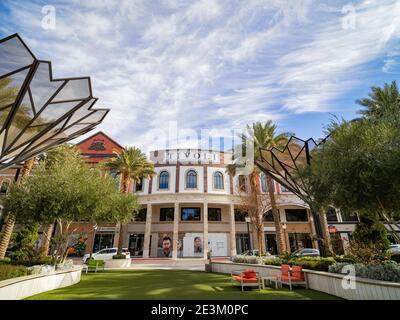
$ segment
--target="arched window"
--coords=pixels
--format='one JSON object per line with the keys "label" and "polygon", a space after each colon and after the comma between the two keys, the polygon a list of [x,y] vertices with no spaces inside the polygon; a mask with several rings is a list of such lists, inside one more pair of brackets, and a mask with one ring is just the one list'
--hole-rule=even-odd
{"label": "arched window", "polygon": [[168,189],[169,187],[169,173],[166,171],[162,171],[159,176],[159,189]]}
{"label": "arched window", "polygon": [[3,180],[1,184],[0,191],[0,193],[7,193],[10,183],[10,180],[6,179],[7,180]]}
{"label": "arched window", "polygon": [[270,210],[268,211],[263,214],[263,221],[270,222],[270,221],[274,221],[274,217],[273,216],[272,210]]}
{"label": "arched window", "polygon": [[214,180],[214,189],[224,189],[224,184],[223,175],[222,173],[218,171],[219,172],[215,172],[213,176],[214,177],[213,182]]}
{"label": "arched window", "polygon": [[329,207],[326,212],[327,221],[332,222],[336,222],[338,221],[337,216],[337,214],[335,208],[331,207]]}
{"label": "arched window", "polygon": [[195,170],[189,170],[186,175],[186,188],[191,188],[196,189],[197,187],[197,174]]}
{"label": "arched window", "polygon": [[263,172],[260,177],[261,183],[261,191],[265,193],[268,191],[267,181],[266,176]]}

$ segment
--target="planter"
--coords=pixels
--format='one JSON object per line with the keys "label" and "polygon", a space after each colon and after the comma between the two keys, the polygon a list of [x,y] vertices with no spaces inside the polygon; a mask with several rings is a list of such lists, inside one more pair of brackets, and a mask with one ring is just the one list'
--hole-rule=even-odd
{"label": "planter", "polygon": [[48,291],[73,285],[80,281],[82,267],[76,266],[68,270],[57,271],[46,274],[24,276],[1,281],[0,282],[0,300],[19,300],[30,296]]}
{"label": "planter", "polygon": [[131,259],[111,259],[105,261],[105,268],[129,268],[131,264]]}
{"label": "planter", "polygon": [[[344,275],[340,274],[318,271],[304,269],[304,272],[308,282],[309,288],[318,291],[323,292],[346,299],[353,300],[400,300],[400,283],[398,283],[361,278],[357,277],[355,281],[355,288],[347,288],[342,284],[345,282]],[[229,274],[235,270],[252,269],[259,272],[262,277],[278,275],[280,274],[280,267],[278,266],[239,263],[223,262],[212,262],[212,272]]]}

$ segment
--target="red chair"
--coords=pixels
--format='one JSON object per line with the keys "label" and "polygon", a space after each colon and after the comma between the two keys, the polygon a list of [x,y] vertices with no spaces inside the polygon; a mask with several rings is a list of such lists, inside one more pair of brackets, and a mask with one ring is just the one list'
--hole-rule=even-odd
{"label": "red chair", "polygon": [[241,270],[237,271],[232,271],[231,274],[231,280],[233,285],[239,285],[241,286],[241,290],[244,291],[244,287],[246,286],[251,287],[257,287],[257,285],[260,291],[261,289],[261,278],[258,272],[257,272],[253,270]]}
{"label": "red chair", "polygon": [[306,289],[308,289],[308,284],[301,266],[293,266],[291,272],[290,271],[290,266],[288,265],[282,265],[281,268],[281,274],[278,278],[278,280],[282,287],[282,284],[288,284],[291,291],[293,285],[305,285]]}

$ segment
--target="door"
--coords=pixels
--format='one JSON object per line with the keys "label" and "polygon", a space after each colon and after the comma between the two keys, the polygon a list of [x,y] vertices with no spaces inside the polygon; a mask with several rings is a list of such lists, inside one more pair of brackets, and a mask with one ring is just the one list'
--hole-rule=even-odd
{"label": "door", "polygon": [[278,253],[277,247],[276,236],[275,234],[267,234],[266,232],[265,237],[266,247],[268,252],[273,255],[277,255]]}
{"label": "door", "polygon": [[138,257],[143,256],[144,236],[144,234],[130,234],[129,241],[128,249],[131,255],[131,257]]}

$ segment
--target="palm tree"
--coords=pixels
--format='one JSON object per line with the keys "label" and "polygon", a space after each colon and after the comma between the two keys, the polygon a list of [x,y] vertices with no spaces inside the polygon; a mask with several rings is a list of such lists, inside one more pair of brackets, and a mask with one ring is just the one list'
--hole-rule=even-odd
{"label": "palm tree", "polygon": [[[2,235],[0,241],[0,259],[5,257],[6,250],[7,250],[14,227],[16,219],[14,214],[9,214],[6,221],[3,234]],[[35,157],[30,159],[25,161],[25,162],[21,170],[20,176],[20,180],[19,181],[26,178],[30,173],[35,161]]]}
{"label": "palm tree", "polygon": [[375,86],[371,87],[371,93],[369,93],[369,98],[365,98],[356,100],[356,103],[364,107],[364,109],[358,111],[358,113],[366,117],[378,117],[382,116],[384,112],[389,110],[396,111],[400,111],[400,93],[395,80],[391,84],[385,83],[383,88]]}
{"label": "palm tree", "polygon": [[[273,147],[281,147],[285,145],[291,133],[285,132],[280,134],[276,134],[276,126],[270,119],[265,123],[257,122],[247,126],[247,134],[243,134],[241,137],[243,141],[250,139],[254,141],[254,160],[259,159],[260,157],[260,149],[267,149]],[[271,208],[274,219],[274,221],[276,232],[278,252],[281,254],[286,250],[286,243],[280,218],[278,208],[277,210],[272,178],[267,175],[266,177]],[[250,175],[250,181],[253,192],[260,193],[259,178],[261,172],[255,164],[253,170]],[[237,167],[235,163],[228,165],[226,170],[228,174],[235,175]]]}
{"label": "palm tree", "polygon": [[[102,163],[101,166],[115,172],[115,173],[121,177],[120,188],[121,193],[129,193],[129,186],[131,179],[139,183],[142,178],[150,179],[151,176],[155,174],[154,168],[153,164],[148,161],[145,154],[141,152],[140,148],[132,147],[128,147],[121,152],[114,152],[115,157]],[[117,254],[120,255],[122,254],[123,237],[123,227],[121,224],[119,233],[118,250]]]}

